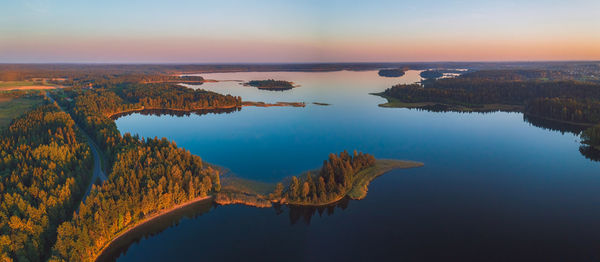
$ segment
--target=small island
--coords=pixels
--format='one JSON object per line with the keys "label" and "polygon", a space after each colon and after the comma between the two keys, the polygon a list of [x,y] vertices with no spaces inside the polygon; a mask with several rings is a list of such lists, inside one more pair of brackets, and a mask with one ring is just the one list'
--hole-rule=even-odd
{"label": "small island", "polygon": [[295,87],[296,87],[293,82],[292,82],[281,80],[267,79],[269,80],[252,80],[243,84],[246,86],[252,86],[262,90],[276,91],[280,91],[289,90]]}
{"label": "small island", "polygon": [[405,70],[403,69],[397,68],[399,69],[383,69],[379,70],[378,75],[384,77],[400,77],[405,75]]}
{"label": "small island", "polygon": [[233,204],[241,204],[258,207],[271,207],[273,203],[301,206],[321,206],[333,204],[345,198],[356,199],[362,199],[366,197],[369,183],[381,175],[395,169],[411,168],[425,166],[420,162],[386,159],[375,159],[372,155],[355,152],[352,154],[344,151],[338,155],[332,153],[320,169],[306,172],[298,177],[294,176],[279,183],[268,185],[264,183],[233,177],[223,177],[223,189],[216,195],[215,202],[222,205]]}
{"label": "small island", "polygon": [[439,78],[443,76],[443,73],[437,70],[425,70],[427,71],[422,71],[420,74],[421,77],[428,79],[434,79]]}

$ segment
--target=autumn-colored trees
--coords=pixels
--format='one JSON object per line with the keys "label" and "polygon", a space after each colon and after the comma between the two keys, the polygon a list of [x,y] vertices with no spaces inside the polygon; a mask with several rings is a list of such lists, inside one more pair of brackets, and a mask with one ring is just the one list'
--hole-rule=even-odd
{"label": "autumn-colored trees", "polygon": [[90,150],[69,115],[61,111],[54,105],[43,105],[14,120],[8,128],[0,131],[0,260],[6,261],[12,259],[16,261],[41,261],[48,258],[50,249],[54,243],[56,235],[56,229],[60,223],[70,218],[81,198],[92,174],[91,169],[93,163]]}
{"label": "autumn-colored trees", "polygon": [[[375,159],[372,155],[355,152],[351,155],[344,151],[338,155],[330,153],[329,160],[324,161],[322,168],[316,173],[309,173],[300,178],[294,176],[283,195],[289,204],[315,204],[326,203],[343,197],[348,190],[351,189],[354,179],[354,175],[364,169],[375,165]],[[279,193],[281,189],[279,185],[273,194],[274,197]]]}
{"label": "autumn-colored trees", "polygon": [[53,260],[76,261],[89,261],[94,259],[105,245],[126,228],[147,217],[174,206],[196,198],[205,196],[219,189],[219,172],[205,165],[200,158],[164,139],[141,139],[125,134],[122,141],[124,145],[122,151],[118,153],[108,180],[100,187],[94,189],[73,219],[61,225],[58,229],[58,237],[53,253]]}
{"label": "autumn-colored trees", "polygon": [[57,240],[52,252],[52,261],[89,261],[95,259],[104,247],[115,237],[124,230],[145,218],[174,206],[199,197],[203,197],[220,190],[219,172],[204,164],[200,158],[164,139],[144,139],[128,134],[121,136],[114,123],[108,116],[119,111],[142,106],[189,109],[205,105],[217,107],[227,105],[237,106],[242,101],[238,98],[165,84],[120,84],[114,87],[89,90],[67,90],[57,96],[57,100],[74,115],[77,120],[101,147],[112,164],[108,180],[99,187],[95,187],[72,220],[66,222],[59,226]]}

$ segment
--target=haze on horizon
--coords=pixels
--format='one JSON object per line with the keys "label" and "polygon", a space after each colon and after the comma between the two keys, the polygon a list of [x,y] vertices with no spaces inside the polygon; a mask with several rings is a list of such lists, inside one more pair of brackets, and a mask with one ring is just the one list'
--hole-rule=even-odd
{"label": "haze on horizon", "polygon": [[190,63],[277,62],[394,62],[417,61],[501,61],[564,60],[600,60],[600,0],[553,1],[530,0],[482,1],[325,1],[168,1],[149,0],[143,1],[107,1],[30,0],[12,1],[2,0],[0,7],[0,63],[98,62],[103,63]]}

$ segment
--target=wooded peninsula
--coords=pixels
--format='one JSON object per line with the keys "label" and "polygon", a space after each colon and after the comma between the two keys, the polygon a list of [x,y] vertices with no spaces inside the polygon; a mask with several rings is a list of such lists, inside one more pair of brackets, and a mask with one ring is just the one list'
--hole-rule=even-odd
{"label": "wooded peninsula", "polygon": [[[3,260],[32,261],[94,261],[117,238],[134,228],[188,204],[211,199],[221,203],[230,196],[230,203],[250,204],[258,198],[269,204],[325,205],[346,197],[359,198],[364,197],[368,183],[377,176],[396,168],[417,167],[420,163],[386,160],[376,160],[370,155],[361,153],[332,155],[319,172],[310,172],[299,178],[293,177],[290,184],[279,184],[263,194],[245,194],[252,201],[240,200],[240,186],[229,186],[222,191],[220,177],[222,169],[211,165],[165,138],[142,138],[127,133],[121,134],[111,116],[146,109],[185,111],[240,108],[245,104],[239,97],[192,89],[171,83],[178,80],[175,76],[119,75],[82,75],[64,78],[61,82],[70,84],[60,89],[30,93],[14,90],[14,98],[33,97],[37,103],[22,109],[27,112],[17,117],[5,128],[0,129],[0,256]],[[100,149],[101,166],[108,178],[103,182],[91,181],[94,158],[88,143],[96,143]],[[82,201],[86,188],[94,183],[86,200]],[[258,182],[244,181],[243,187]],[[294,103],[281,103],[276,106],[297,105]],[[185,81],[201,81],[198,77]]]}
{"label": "wooded peninsula", "polygon": [[252,80],[246,83],[244,83],[244,85],[256,87],[261,90],[280,91],[289,90],[295,87],[293,82],[292,82],[281,80],[267,79],[269,80]]}
{"label": "wooded peninsula", "polygon": [[387,99],[389,103],[381,104],[382,107],[400,107],[436,111],[480,112],[503,111],[523,112],[527,116],[533,116],[544,119],[589,127],[587,131],[582,134],[583,147],[580,151],[591,152],[590,149],[597,149],[599,145],[598,130],[600,123],[600,82],[571,80],[564,72],[549,70],[487,70],[467,73],[455,78],[449,78],[423,82],[423,85],[417,84],[403,84],[394,86],[381,93],[375,94]]}

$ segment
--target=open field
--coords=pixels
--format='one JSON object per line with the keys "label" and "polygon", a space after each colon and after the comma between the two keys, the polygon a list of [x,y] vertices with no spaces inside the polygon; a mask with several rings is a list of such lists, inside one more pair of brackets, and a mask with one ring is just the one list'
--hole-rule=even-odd
{"label": "open field", "polygon": [[0,90],[2,91],[19,90],[43,90],[59,88],[59,86],[51,85],[46,84],[42,82],[26,81],[0,81]]}
{"label": "open field", "polygon": [[4,94],[0,94],[0,129],[10,124],[13,119],[21,115],[43,101],[43,98],[39,97],[34,98],[28,97],[20,97],[16,98],[8,96]]}

